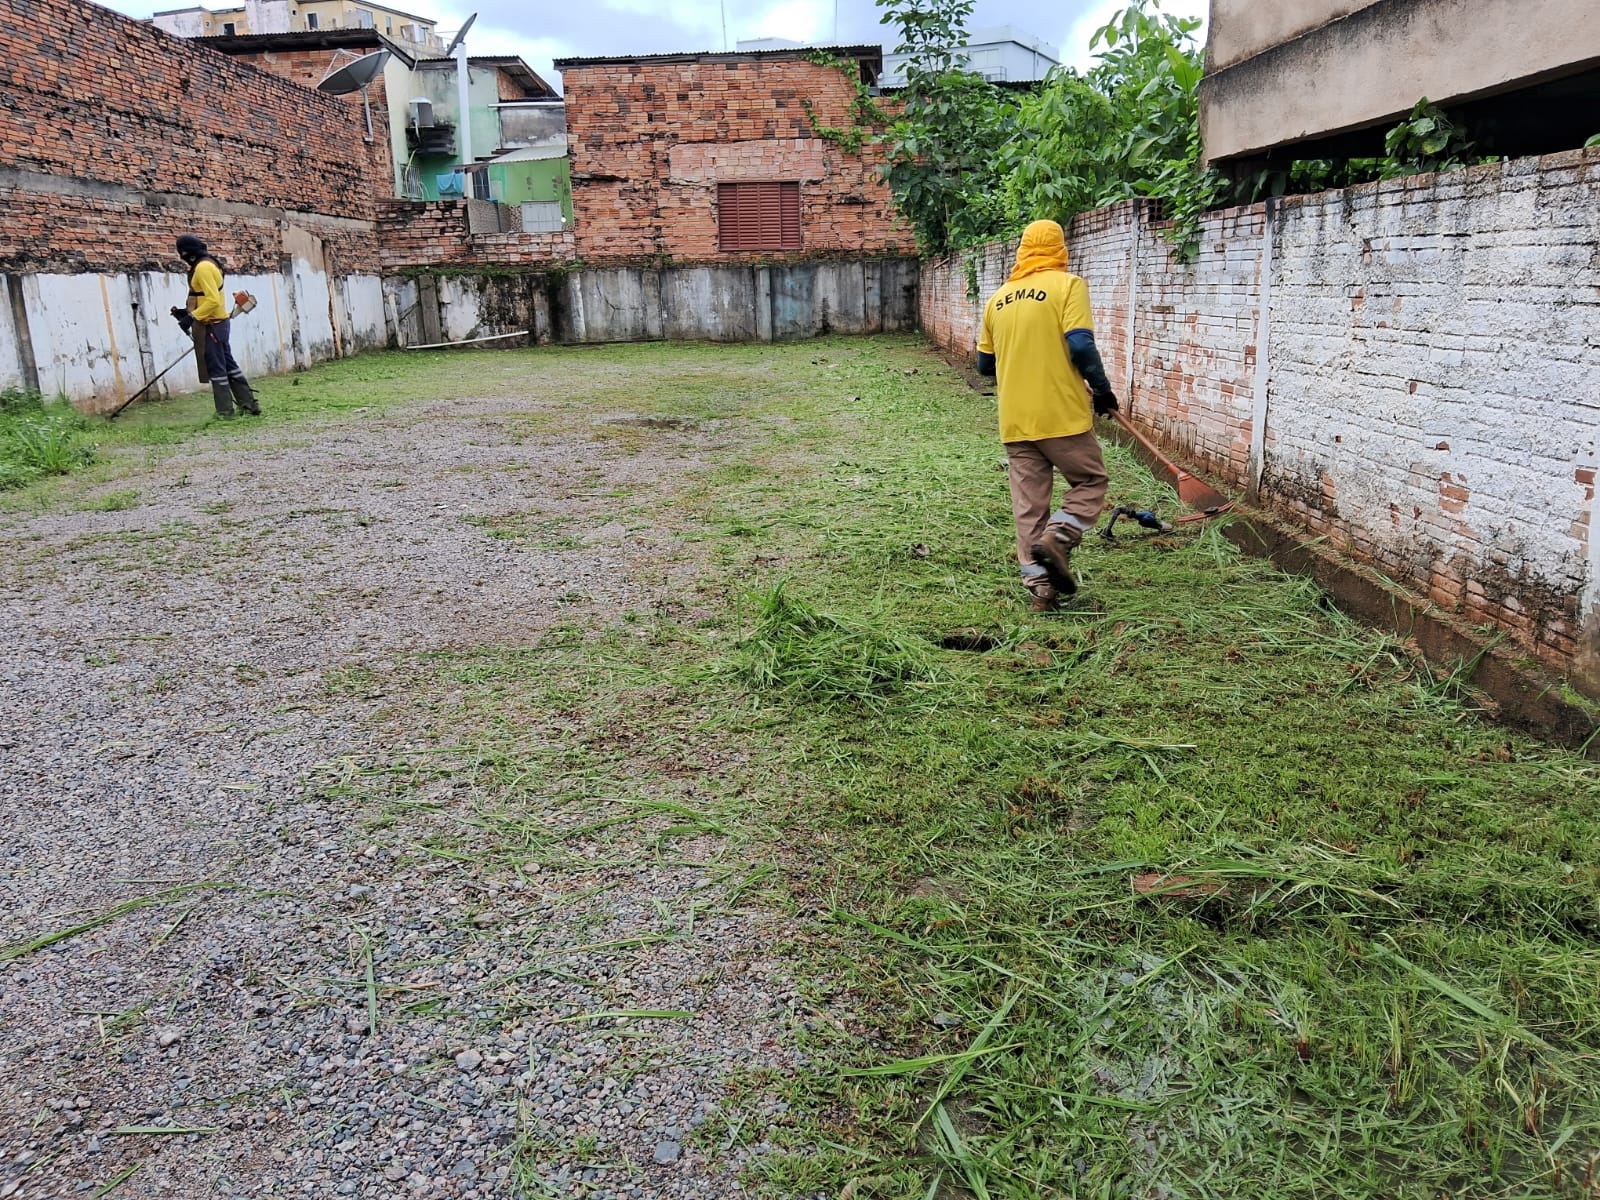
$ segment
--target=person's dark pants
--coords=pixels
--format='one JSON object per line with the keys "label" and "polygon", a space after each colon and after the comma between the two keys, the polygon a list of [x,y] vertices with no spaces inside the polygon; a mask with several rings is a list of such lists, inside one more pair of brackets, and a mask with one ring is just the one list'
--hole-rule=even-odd
{"label": "person's dark pants", "polygon": [[230,342],[231,320],[225,320],[206,324],[205,358],[217,413],[221,416],[233,416],[234,404],[251,414],[259,414],[260,410],[250,384],[232,354]]}

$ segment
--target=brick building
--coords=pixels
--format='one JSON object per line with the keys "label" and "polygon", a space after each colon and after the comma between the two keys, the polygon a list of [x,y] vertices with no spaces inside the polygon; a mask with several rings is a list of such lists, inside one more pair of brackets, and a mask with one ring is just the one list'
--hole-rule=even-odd
{"label": "brick building", "polygon": [[868,145],[855,153],[816,130],[850,128],[858,88],[875,82],[881,66],[881,47],[862,46],[828,50],[845,68],[815,62],[807,49],[557,60],[566,93],[577,250],[588,261],[660,259],[689,262],[730,262],[790,258],[914,254],[911,229],[899,222],[879,170],[881,155]]}
{"label": "brick building", "polygon": [[[563,107],[555,90],[517,56],[473,56],[469,58],[469,115],[474,170],[470,179],[462,171],[457,65],[454,59],[423,56],[372,29],[338,29],[329,31],[206,37],[196,43],[312,89],[337,68],[369,55],[387,54],[382,66],[366,89],[364,118],[372,121],[368,157],[374,165],[374,196],[425,201],[471,194],[506,204],[552,210],[553,222],[540,227],[562,229],[570,213]],[[362,112],[363,94],[351,91],[340,99]],[[430,125],[419,129],[422,111]]]}

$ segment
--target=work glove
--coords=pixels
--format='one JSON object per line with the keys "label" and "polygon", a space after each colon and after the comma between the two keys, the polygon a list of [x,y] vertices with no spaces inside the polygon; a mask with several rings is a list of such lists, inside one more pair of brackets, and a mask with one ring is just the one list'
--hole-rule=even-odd
{"label": "work glove", "polygon": [[194,322],[193,316],[185,309],[174,306],[169,311],[185,334],[190,333]]}
{"label": "work glove", "polygon": [[1119,410],[1119,402],[1114,392],[1108,389],[1097,393],[1092,396],[1092,405],[1094,414],[1099,417],[1106,417]]}

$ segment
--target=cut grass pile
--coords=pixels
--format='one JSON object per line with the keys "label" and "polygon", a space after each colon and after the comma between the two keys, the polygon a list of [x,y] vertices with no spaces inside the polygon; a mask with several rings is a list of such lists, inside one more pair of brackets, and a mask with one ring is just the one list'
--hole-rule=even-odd
{"label": "cut grass pile", "polygon": [[[738,851],[705,867],[738,895],[786,896],[829,937],[795,953],[814,998],[856,1018],[813,1021],[810,1074],[744,1080],[751,1091],[782,1091],[791,1109],[771,1122],[729,1119],[736,1136],[776,1144],[756,1182],[775,1195],[1039,1197],[1594,1196],[1600,1170],[1600,775],[1593,764],[1485,723],[1464,705],[1458,681],[1338,614],[1312,584],[1239,556],[1213,526],[1084,545],[1082,603],[1062,615],[1030,615],[1012,573],[1009,507],[991,408],[912,339],[878,339],[770,347],[640,346],[449,358],[456,379],[515,368],[530,393],[554,397],[526,438],[584,429],[611,411],[728,423],[720,457],[678,507],[652,515],[706,554],[700,592],[602,631],[561,630],[528,647],[418,658],[393,685],[408,734],[432,735],[427,770],[389,765],[392,836],[427,816],[417,850],[493,872],[582,870],[605,859],[605,830],[642,812],[671,821],[655,852],[726,835]],[[1112,448],[1113,503],[1174,504],[1131,458]],[[470,807],[406,797],[447,775],[466,785]],[[426,362],[391,387],[409,395],[439,381]],[[651,453],[649,432],[611,445],[617,453]],[[738,872],[780,862],[758,885]]]}
{"label": "cut grass pile", "polygon": [[875,704],[917,683],[931,683],[939,679],[927,641],[899,631],[878,612],[865,619],[849,620],[826,614],[792,596],[781,582],[759,598],[753,631],[739,648],[738,673],[751,687],[779,692],[803,701]]}

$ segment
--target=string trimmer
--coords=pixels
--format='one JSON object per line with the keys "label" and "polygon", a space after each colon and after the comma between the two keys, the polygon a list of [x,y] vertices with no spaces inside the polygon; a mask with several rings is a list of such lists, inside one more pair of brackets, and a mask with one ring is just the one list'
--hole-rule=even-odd
{"label": "string trimmer", "polygon": [[1210,486],[1178,466],[1168,458],[1119,411],[1113,410],[1110,414],[1157,462],[1175,477],[1175,486],[1181,501],[1197,512],[1178,518],[1183,523],[1206,519],[1232,509],[1233,502]]}
{"label": "string trimmer", "polygon": [[1174,526],[1159,517],[1154,511],[1141,509],[1128,505],[1123,505],[1112,508],[1110,517],[1099,535],[1109,541],[1117,540],[1114,530],[1117,521],[1122,518],[1132,519],[1142,527],[1162,533],[1173,533]]}
{"label": "string trimmer", "polygon": [[[107,415],[107,420],[113,420],[123,411],[148,392],[163,378],[184,361],[199,353],[193,348],[185,350],[182,355],[148,381],[119,406]],[[256,299],[248,293],[242,291],[234,294],[235,305],[228,316],[232,319],[254,310],[257,305]],[[174,316],[180,310],[174,309]]]}

